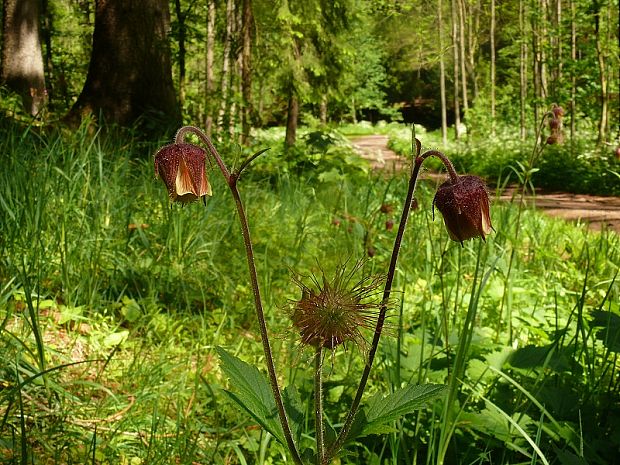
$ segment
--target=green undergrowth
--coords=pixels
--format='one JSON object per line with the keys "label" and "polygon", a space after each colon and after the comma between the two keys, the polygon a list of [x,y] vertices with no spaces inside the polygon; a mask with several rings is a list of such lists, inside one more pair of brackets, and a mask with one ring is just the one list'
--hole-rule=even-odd
{"label": "green undergrowth", "polygon": [[[215,349],[220,346],[263,371],[261,345],[234,204],[218,172],[210,170],[214,196],[203,204],[170,205],[163,185],[153,177],[152,155],[158,144],[122,143],[103,134],[44,134],[15,127],[1,129],[0,146],[4,167],[0,172],[0,463],[100,464],[287,463],[285,449],[236,408],[222,390],[230,388]],[[396,277],[394,306],[365,397],[388,392],[411,382],[448,384],[450,396],[399,422],[384,436],[369,435],[356,441],[340,463],[398,464],[443,462],[452,464],[611,463],[620,445],[619,381],[620,321],[619,295],[620,237],[612,231],[596,232],[533,212],[493,199],[492,215],[495,231],[485,242],[469,241],[463,247],[449,240],[440,217],[433,219],[431,205],[435,184],[422,182],[410,220]],[[266,152],[239,182],[247,207],[276,362],[284,385],[294,384],[312,418],[311,351],[301,349],[287,317],[289,301],[300,298],[291,273],[306,275],[331,270],[343,261],[367,257],[366,273],[385,271],[395,234],[387,224],[397,220],[408,179],[373,176],[353,165],[339,165],[338,176],[318,176],[310,168],[278,169]],[[359,351],[352,345],[327,357],[325,409],[333,426],[341,424],[364,364]],[[228,162],[239,156],[232,150],[222,154]]]}
{"label": "green undergrowth", "polygon": [[[536,171],[533,175],[533,181],[536,186],[549,190],[586,194],[609,195],[620,195],[620,162],[615,153],[615,145],[598,147],[588,132],[578,133],[572,144],[567,135],[564,144],[546,146],[542,156],[535,167]],[[439,131],[424,133],[424,129],[416,127],[418,133],[423,132],[423,143],[426,148],[440,148],[448,154],[459,171],[480,175],[491,183],[518,182],[521,169],[520,164],[526,166],[531,154],[535,134],[530,134],[526,142],[520,141],[512,128],[500,128],[494,137],[489,132],[469,137],[465,134],[461,141],[454,141],[453,134],[450,134],[448,146],[443,148]],[[406,156],[411,153],[411,129],[406,127],[392,128],[389,134],[389,147],[401,155]],[[441,169],[439,163],[435,162],[434,169]]]}

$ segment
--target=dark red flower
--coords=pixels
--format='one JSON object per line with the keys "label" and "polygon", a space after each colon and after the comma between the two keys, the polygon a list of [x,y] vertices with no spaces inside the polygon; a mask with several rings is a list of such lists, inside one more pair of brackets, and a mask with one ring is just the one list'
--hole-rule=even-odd
{"label": "dark red flower", "polygon": [[489,199],[485,183],[482,179],[476,176],[459,176],[457,183],[450,180],[443,183],[437,191],[433,203],[442,214],[447,229],[451,239],[462,243],[465,240],[480,236],[484,240],[486,236],[492,229],[489,207]]}
{"label": "dark red flower", "polygon": [[392,205],[388,203],[383,203],[380,208],[380,211],[385,214],[389,214],[392,213],[393,209],[393,205]]}
{"label": "dark red flower", "polygon": [[211,186],[206,175],[206,152],[202,148],[192,144],[182,143],[164,146],[156,153],[154,162],[156,175],[162,179],[166,186],[171,200],[186,203],[194,201],[206,195],[212,196]]}

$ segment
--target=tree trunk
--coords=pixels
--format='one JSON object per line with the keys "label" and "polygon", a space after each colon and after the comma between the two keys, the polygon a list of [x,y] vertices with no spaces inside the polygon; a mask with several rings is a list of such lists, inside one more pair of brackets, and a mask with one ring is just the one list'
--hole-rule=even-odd
{"label": "tree trunk", "polygon": [[285,142],[286,146],[291,146],[295,144],[296,140],[296,134],[298,123],[299,110],[299,106],[298,99],[293,88],[291,88],[288,104],[287,119],[286,133],[285,138]]}
{"label": "tree trunk", "polygon": [[458,16],[456,2],[459,0],[451,0],[452,37],[453,61],[453,65],[454,87],[453,92],[455,123],[455,139],[460,139],[460,113],[459,90],[459,57],[458,24]]}
{"label": "tree trunk", "polygon": [[179,54],[178,58],[179,62],[179,74],[178,78],[179,98],[179,103],[182,111],[184,107],[186,91],[185,88],[186,82],[186,64],[185,60],[186,54],[186,28],[185,19],[187,15],[183,13],[180,0],[175,0],[175,10],[178,26],[178,40]]}
{"label": "tree trunk", "polygon": [[600,96],[601,104],[600,117],[598,127],[598,143],[602,144],[606,141],[608,113],[608,83],[606,73],[605,53],[603,49],[602,40],[601,21],[600,14],[601,16],[602,1],[597,6],[594,16],[595,22],[595,36],[597,60],[599,69]]}
{"label": "tree trunk", "polygon": [[442,0],[438,0],[437,13],[438,11],[438,33],[439,45],[440,83],[441,115],[442,142],[444,146],[447,144],[447,117],[446,96],[445,73],[444,45],[443,30],[443,16],[442,11],[443,7]]}
{"label": "tree trunk", "polygon": [[223,54],[221,85],[221,102],[218,116],[217,125],[220,132],[219,138],[221,139],[221,131],[223,131],[224,125],[224,121],[228,104],[228,93],[230,77],[230,60],[232,40],[232,33],[234,25],[234,0],[227,0],[226,5],[226,31]]}
{"label": "tree trunk", "polygon": [[465,11],[464,0],[458,1],[459,7],[458,11],[459,25],[459,52],[460,56],[459,58],[461,70],[460,68],[462,91],[462,98],[464,115],[465,119],[468,109],[468,100],[467,77],[466,69],[465,38]]}
{"label": "tree trunk", "polygon": [[540,54],[540,31],[538,25],[539,19],[538,21],[536,7],[530,12],[531,18],[532,57],[532,76],[534,99],[534,128],[537,128],[539,123],[540,103],[539,103],[542,97],[540,73],[540,63],[541,59]]}
{"label": "tree trunk", "polygon": [[252,32],[253,15],[252,10],[252,4],[251,0],[244,0],[243,5],[243,14],[242,27],[243,37],[242,60],[242,79],[241,79],[243,103],[243,108],[241,112],[242,138],[242,143],[247,144],[249,137],[251,126],[252,102],[252,77],[251,54]]}
{"label": "tree trunk", "polygon": [[520,138],[523,142],[526,138],[526,111],[527,89],[527,51],[525,13],[525,0],[519,0],[519,14],[520,48],[519,76],[520,80]]}
{"label": "tree trunk", "polygon": [[2,65],[0,80],[22,97],[24,109],[32,115],[36,115],[43,109],[46,99],[46,92],[39,20],[40,10],[39,0],[3,0],[3,11],[2,36],[3,40],[1,53]]}
{"label": "tree trunk", "polygon": [[213,118],[213,103],[212,105],[214,88],[214,58],[215,36],[215,21],[216,17],[215,0],[208,0],[207,21],[207,40],[206,44],[205,73],[206,76],[205,81],[205,110],[206,116],[205,125],[206,133],[210,138],[212,134]]}
{"label": "tree trunk", "polygon": [[52,15],[49,8],[49,4],[48,0],[41,0],[41,13],[42,37],[45,48],[44,59],[44,71],[45,81],[47,85],[47,96],[49,109],[52,109],[56,89],[51,85],[54,81],[54,70],[52,58],[53,57],[51,36],[53,25]]}
{"label": "tree trunk", "polygon": [[92,114],[96,116],[102,115],[106,121],[129,127],[145,115],[154,115],[159,126],[177,126],[181,121],[181,115],[178,107],[173,84],[167,34],[170,26],[169,6],[167,0],[97,0],[96,5],[92,52],[85,84],[81,93],[67,117],[68,121],[75,121],[76,117]]}
{"label": "tree trunk", "polygon": [[491,104],[492,134],[495,134],[496,103],[495,87],[496,83],[496,77],[495,34],[495,0],[491,0],[490,37],[490,50],[491,56],[490,73],[491,75],[490,80]]}
{"label": "tree trunk", "polygon": [[556,75],[554,81],[555,85],[554,92],[554,99],[559,103],[559,99],[561,98],[562,78],[563,65],[562,46],[563,31],[562,30],[562,0],[556,0],[556,31],[554,35],[556,42],[555,46],[556,52],[556,64],[557,62]]}
{"label": "tree trunk", "polygon": [[[570,111],[571,115],[570,122],[570,128],[571,150],[574,150],[575,123],[576,109],[576,74],[573,68],[571,72],[571,82],[570,105]],[[577,60],[576,19],[576,9],[575,0],[570,0],[571,20],[571,60],[574,64]]]}
{"label": "tree trunk", "polygon": [[319,118],[322,125],[326,125],[327,123],[328,105],[328,99],[326,94],[322,94],[319,106]]}
{"label": "tree trunk", "polygon": [[547,0],[541,0],[540,3],[541,13],[542,17],[539,22],[539,47],[540,59],[539,63],[540,69],[540,85],[541,97],[544,101],[549,95],[548,89],[547,68],[547,57],[546,44],[548,44],[548,31],[547,26],[549,18],[548,17],[548,5]]}

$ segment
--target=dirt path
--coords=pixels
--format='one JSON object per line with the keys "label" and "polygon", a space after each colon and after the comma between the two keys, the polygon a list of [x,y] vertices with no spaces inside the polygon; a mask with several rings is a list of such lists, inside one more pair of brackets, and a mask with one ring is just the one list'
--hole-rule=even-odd
{"label": "dirt path", "polygon": [[[564,193],[553,193],[537,191],[535,197],[529,195],[525,200],[528,205],[533,205],[551,216],[558,217],[571,221],[581,221],[589,224],[592,229],[600,230],[604,225],[620,233],[620,198]],[[399,170],[406,166],[408,162],[387,147],[388,136],[380,135],[370,135],[351,138],[352,143],[361,156],[369,160],[373,169]],[[514,188],[509,188],[502,193],[501,199],[507,201],[517,197]],[[430,176],[436,177],[431,172]]]}

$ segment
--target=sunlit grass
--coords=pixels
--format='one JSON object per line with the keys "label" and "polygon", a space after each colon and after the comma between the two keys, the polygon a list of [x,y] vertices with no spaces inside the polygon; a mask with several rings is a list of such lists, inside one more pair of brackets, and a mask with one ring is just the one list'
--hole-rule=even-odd
{"label": "sunlit grass", "polygon": [[[104,135],[38,135],[22,128],[2,129],[6,168],[0,172],[0,458],[9,464],[33,458],[46,463],[256,463],[284,461],[284,450],[231,405],[221,391],[228,386],[213,350],[218,345],[261,367],[261,350],[244,255],[232,202],[216,172],[211,172],[214,195],[205,205],[171,206],[151,167],[154,145],[122,144]],[[620,264],[620,239],[613,231],[594,232],[526,210],[516,235],[517,205],[494,203],[492,213],[495,232],[483,243],[468,241],[463,248],[448,239],[440,217],[433,221],[431,207],[434,184],[422,184],[404,243],[394,290],[401,305],[390,312],[391,335],[383,340],[367,396],[412,382],[451,383],[451,404],[438,403],[399,424],[398,431],[388,436],[364,438],[354,450],[349,463],[434,463],[443,443],[447,463],[533,463],[532,440],[550,462],[562,452],[579,456],[579,443],[597,434],[594,426],[619,392],[617,343],[610,338],[618,315],[619,289],[615,280]],[[407,179],[372,178],[323,182],[273,173],[269,178],[243,178],[239,188],[247,203],[270,332],[275,335],[274,351],[283,375],[308,399],[313,387],[302,382],[312,355],[300,350],[286,317],[287,301],[298,298],[290,270],[305,274],[365,256],[372,246],[374,256],[365,265],[371,273],[385,271],[395,232],[386,229],[385,221],[398,214]],[[345,349],[335,353],[326,386],[326,410],[334,424],[341,423],[363,361]],[[608,432],[618,417],[614,410],[602,428]],[[517,250],[512,273],[507,272],[511,249]],[[394,213],[380,213],[381,204],[393,204]],[[526,438],[502,413],[506,413],[527,434]],[[572,405],[558,401],[564,395]]]}

